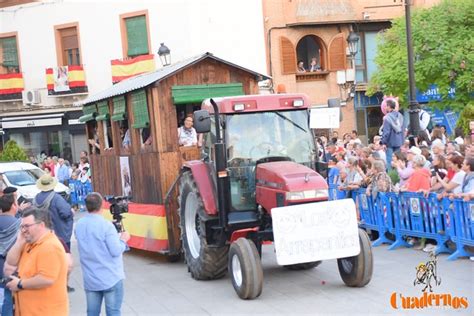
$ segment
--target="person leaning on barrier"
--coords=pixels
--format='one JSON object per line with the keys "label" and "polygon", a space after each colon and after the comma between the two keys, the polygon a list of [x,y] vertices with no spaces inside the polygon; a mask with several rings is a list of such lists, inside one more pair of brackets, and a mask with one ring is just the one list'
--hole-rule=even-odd
{"label": "person leaning on barrier", "polygon": [[462,169],[465,173],[465,174],[461,187],[461,192],[456,194],[453,194],[455,193],[450,194],[450,198],[462,198],[466,201],[468,201],[474,198],[474,158],[467,158],[466,160],[465,158],[463,165],[462,164]]}
{"label": "person leaning on barrier", "polygon": [[454,172],[454,177],[448,182],[445,177],[443,180],[438,174],[437,177],[437,183],[432,189],[432,191],[439,189],[441,189],[441,194],[437,197],[440,198],[445,197],[449,193],[457,194],[462,193],[462,185],[466,172],[462,170],[462,166],[464,161],[464,157],[456,155],[452,157],[447,161],[448,169],[451,165]]}
{"label": "person leaning on barrier", "polygon": [[422,192],[430,189],[430,171],[425,168],[426,158],[421,155],[416,155],[413,159],[413,165],[414,171],[408,180],[405,186],[401,188],[402,191],[415,192]]}
{"label": "person leaning on barrier", "polygon": [[386,172],[385,163],[381,160],[375,160],[372,165],[372,170],[373,178],[371,182],[367,188],[367,196],[371,196],[375,199],[377,196],[378,192],[393,192],[393,185],[391,179]]}

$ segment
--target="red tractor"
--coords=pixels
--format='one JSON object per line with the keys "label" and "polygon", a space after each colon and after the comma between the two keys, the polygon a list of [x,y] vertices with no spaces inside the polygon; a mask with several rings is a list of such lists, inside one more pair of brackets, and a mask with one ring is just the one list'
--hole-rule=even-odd
{"label": "red tractor", "polygon": [[[197,133],[204,133],[204,141],[202,149],[203,159],[199,161],[190,161],[185,164],[181,178],[178,198],[182,244],[188,269],[194,279],[203,280],[221,278],[229,270],[235,291],[241,299],[254,299],[262,293],[263,273],[260,259],[262,243],[266,241],[274,241],[278,259],[278,246],[275,240],[273,217],[272,212],[289,216],[297,208],[304,208],[306,213],[299,219],[292,217],[277,220],[280,226],[291,222],[293,229],[304,222],[324,223],[325,218],[318,219],[312,212],[328,200],[328,185],[318,172],[324,166],[318,159],[317,149],[309,124],[309,104],[307,96],[302,94],[277,94],[273,95],[252,95],[214,99],[203,102],[202,109],[194,113],[194,122]],[[371,279],[373,262],[370,242],[365,231],[359,230],[355,221],[351,228],[356,234],[357,250],[350,257],[338,258],[339,270],[343,280],[349,286],[364,287]],[[316,255],[294,260],[284,266],[290,269],[312,269],[329,256],[318,256],[319,250],[336,245],[331,241],[313,240],[309,242],[291,244],[284,242],[288,254],[312,252]],[[337,210],[328,217],[339,219],[347,215],[339,216]],[[285,242],[285,230],[278,233]]]}

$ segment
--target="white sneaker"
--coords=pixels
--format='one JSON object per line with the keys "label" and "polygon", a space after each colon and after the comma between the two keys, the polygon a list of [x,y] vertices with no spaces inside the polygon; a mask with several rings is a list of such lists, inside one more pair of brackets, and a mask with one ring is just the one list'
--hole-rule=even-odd
{"label": "white sneaker", "polygon": [[427,244],[423,249],[424,252],[429,252],[427,253],[434,251],[436,247],[435,245],[431,244]]}
{"label": "white sneaker", "polygon": [[474,261],[474,256],[471,256],[470,259],[472,261]]}

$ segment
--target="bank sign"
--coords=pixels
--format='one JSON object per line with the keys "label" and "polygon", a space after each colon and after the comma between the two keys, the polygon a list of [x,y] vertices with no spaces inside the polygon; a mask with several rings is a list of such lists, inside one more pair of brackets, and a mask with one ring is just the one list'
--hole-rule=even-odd
{"label": "bank sign", "polygon": [[[442,96],[437,85],[434,84],[429,86],[429,87],[426,91],[422,92],[421,92],[417,90],[416,95],[416,100],[420,103],[427,103],[433,101],[440,101],[442,100]],[[454,98],[455,96],[455,88],[456,87],[452,86],[449,88],[448,95],[449,98]]]}

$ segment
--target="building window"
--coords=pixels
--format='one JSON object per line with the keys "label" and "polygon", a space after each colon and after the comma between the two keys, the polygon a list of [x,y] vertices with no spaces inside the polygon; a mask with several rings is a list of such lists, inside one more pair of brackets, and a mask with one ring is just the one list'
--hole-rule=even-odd
{"label": "building window", "polygon": [[360,38],[358,45],[358,49],[357,53],[355,57],[356,73],[356,83],[367,83],[371,78],[373,74],[377,69],[377,65],[375,63],[375,59],[377,52],[377,46],[376,37],[379,32],[365,32],[359,34]]}
{"label": "building window", "polygon": [[151,50],[150,46],[148,22],[148,13],[149,12],[145,11],[138,12],[126,14],[121,15],[121,27],[122,37],[123,53],[124,57],[136,57],[136,56],[149,54]]}
{"label": "building window", "polygon": [[0,35],[0,74],[19,73],[20,71],[19,59],[17,37],[16,35],[11,36],[11,35],[4,36]]}
{"label": "building window", "polygon": [[296,48],[297,58],[298,62],[302,61],[305,70],[310,72],[324,70],[326,69],[325,54],[325,49],[324,45],[322,41],[319,37],[312,35],[307,35],[302,38],[298,43]]}
{"label": "building window", "polygon": [[56,46],[58,58],[58,66],[81,65],[81,57],[80,53],[79,40],[78,27],[77,23],[68,24],[55,27],[56,33]]}

